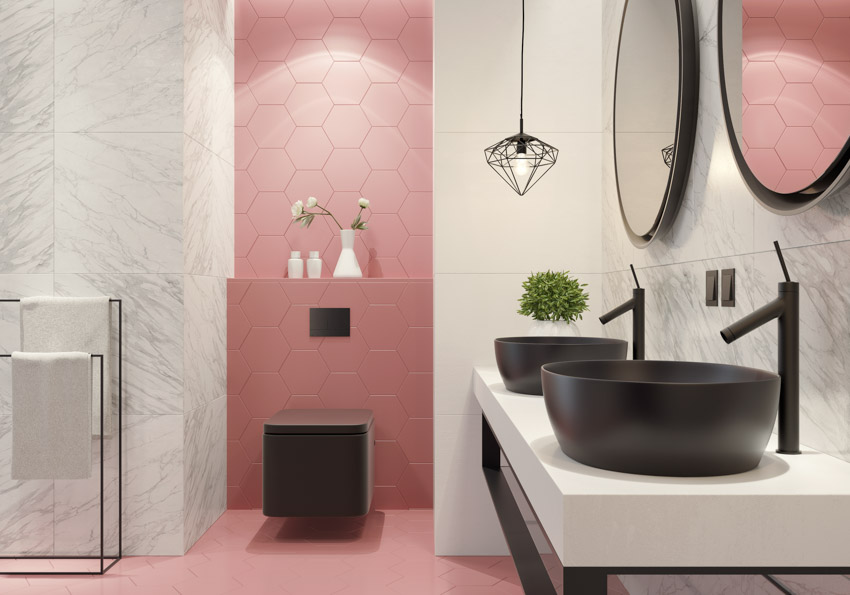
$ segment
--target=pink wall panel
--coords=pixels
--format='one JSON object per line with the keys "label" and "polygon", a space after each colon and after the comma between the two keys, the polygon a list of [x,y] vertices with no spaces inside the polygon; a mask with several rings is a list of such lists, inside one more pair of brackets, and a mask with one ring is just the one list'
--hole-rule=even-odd
{"label": "pink wall panel", "polygon": [[750,167],[764,185],[778,192],[795,192],[809,185],[825,172],[850,135],[850,2],[835,2],[831,0],[744,0],[743,49],[743,118],[742,127],[745,156]]}
{"label": "pink wall panel", "polygon": [[[257,508],[261,506],[261,447],[262,423],[275,412],[284,408],[313,407],[341,408],[362,407],[374,410],[376,420],[376,508],[427,508],[433,505],[433,377],[432,373],[433,328],[433,283],[429,280],[250,280],[230,279],[228,285],[228,507],[233,508]],[[351,307],[351,337],[316,338],[309,336],[308,321],[310,306]]]}
{"label": "pink wall panel", "polygon": [[359,196],[369,197],[375,212],[368,232],[358,234],[357,251],[363,273],[370,277],[430,278],[432,274],[432,54],[432,0],[236,0],[236,16],[236,277],[241,278],[284,278],[289,250],[320,250],[325,263],[324,275],[329,277],[339,252],[337,228],[329,220],[318,219],[308,231],[290,225],[289,205],[312,195],[331,207],[344,226],[351,222]]}

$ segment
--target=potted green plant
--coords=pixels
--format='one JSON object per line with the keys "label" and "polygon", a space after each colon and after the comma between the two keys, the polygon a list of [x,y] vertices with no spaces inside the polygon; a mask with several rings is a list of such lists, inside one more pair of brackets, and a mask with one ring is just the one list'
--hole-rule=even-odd
{"label": "potted green plant", "polygon": [[530,335],[575,335],[579,333],[573,323],[582,318],[583,313],[589,309],[588,304],[589,296],[584,289],[588,285],[580,283],[578,279],[570,276],[569,271],[545,271],[547,272],[532,273],[522,286],[525,291],[519,299],[520,305],[519,314],[530,317],[534,321],[531,330]]}

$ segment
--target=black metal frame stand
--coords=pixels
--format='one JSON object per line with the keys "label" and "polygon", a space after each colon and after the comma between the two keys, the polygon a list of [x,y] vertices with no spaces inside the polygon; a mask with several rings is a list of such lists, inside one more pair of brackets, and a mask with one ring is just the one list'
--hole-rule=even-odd
{"label": "black metal frame stand", "polygon": [[[98,358],[100,369],[100,397],[101,401],[100,418],[100,556],[0,556],[0,560],[100,560],[100,570],[88,571],[0,571],[0,575],[103,575],[123,558],[122,512],[122,446],[123,348],[123,304],[121,299],[109,299],[110,303],[118,306],[118,452],[118,551],[117,556],[106,555],[105,550],[104,525],[104,463],[105,459],[104,442],[104,354],[91,354],[91,358]],[[18,303],[21,299],[0,299],[0,303]],[[10,358],[12,354],[0,354],[1,358]]]}
{"label": "black metal frame stand", "polygon": [[[482,462],[483,472],[506,540],[523,588],[526,593],[537,595],[549,595],[557,592],[547,572],[540,554],[535,545],[501,465],[502,450],[484,414],[482,414]],[[612,575],[763,575],[781,594],[794,595],[774,575],[850,575],[850,567],[563,567],[563,593],[579,593],[583,595],[607,595],[607,576]],[[534,511],[526,496],[526,504]]]}

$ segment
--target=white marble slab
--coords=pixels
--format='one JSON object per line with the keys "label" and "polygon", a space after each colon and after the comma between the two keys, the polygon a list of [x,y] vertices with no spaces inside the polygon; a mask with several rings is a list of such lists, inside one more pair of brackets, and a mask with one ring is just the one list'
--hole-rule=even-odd
{"label": "white marble slab", "polygon": [[641,567],[847,567],[850,563],[850,553],[845,546],[850,527],[850,464],[804,447],[804,455],[784,456],[773,453],[774,445],[769,445],[760,465],[752,471],[731,476],[700,478],[651,477],[605,471],[579,464],[562,453],[553,434],[542,398],[507,392],[496,368],[476,368],[473,374],[475,394],[555,550],[564,566]]}
{"label": "white marble slab", "polygon": [[184,321],[184,396],[183,411],[188,412],[198,407],[206,405],[226,395],[227,359],[226,327],[227,319],[226,279],[220,278],[187,275],[183,277],[185,282]]}

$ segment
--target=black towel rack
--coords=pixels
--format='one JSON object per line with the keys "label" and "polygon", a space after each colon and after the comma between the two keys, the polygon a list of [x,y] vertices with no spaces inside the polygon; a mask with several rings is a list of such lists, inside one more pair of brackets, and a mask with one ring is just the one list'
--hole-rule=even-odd
{"label": "black towel rack", "polygon": [[[104,437],[104,354],[91,354],[91,358],[98,358],[100,370],[100,397],[101,401],[100,414],[100,554],[96,556],[0,556],[0,560],[99,560],[99,570],[71,571],[62,570],[44,571],[12,571],[0,570],[0,575],[103,575],[123,558],[123,533],[122,455],[123,364],[123,304],[121,299],[109,299],[110,304],[116,304],[118,311],[118,400],[117,405],[118,417],[118,555],[108,555],[105,550],[104,523],[104,464],[105,460]],[[19,303],[21,299],[0,299],[0,303]],[[0,354],[0,358],[11,358],[11,354]]]}

